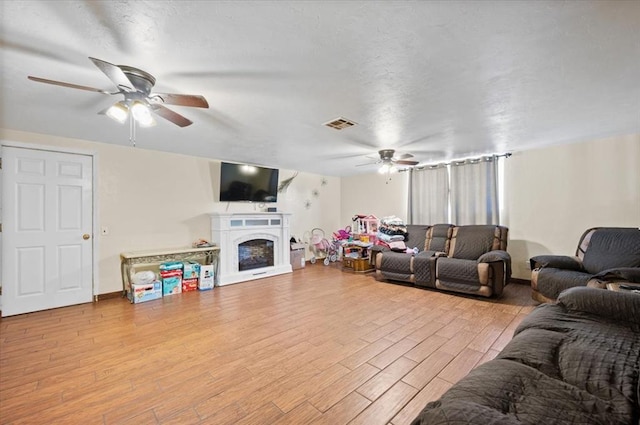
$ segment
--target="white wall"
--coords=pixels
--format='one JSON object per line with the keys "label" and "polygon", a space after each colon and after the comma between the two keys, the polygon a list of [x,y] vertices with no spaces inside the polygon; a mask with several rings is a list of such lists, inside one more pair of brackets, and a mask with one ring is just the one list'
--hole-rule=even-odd
{"label": "white wall", "polygon": [[[109,229],[109,235],[96,235],[99,258],[99,294],[121,291],[120,253],[126,251],[169,248],[190,246],[197,239],[211,239],[209,213],[215,211],[247,212],[264,210],[256,203],[218,203],[219,161],[129,147],[6,130],[0,130],[0,140],[37,144],[62,148],[69,147],[98,153],[98,224]],[[278,210],[292,213],[292,235],[302,239],[305,233],[318,226],[329,233],[340,228],[340,179],[301,172],[293,181],[286,192],[280,194],[276,206]],[[280,181],[295,174],[290,170],[280,170]],[[264,208],[275,205],[265,203]]]}
{"label": "white wall", "polygon": [[587,228],[599,226],[640,227],[640,134],[585,142],[514,153],[505,163],[505,206],[506,218],[504,222],[510,229],[508,250],[513,258],[514,277],[530,279],[527,260],[534,255],[552,253],[574,256],[579,238]]}
{"label": "white wall", "polygon": [[395,215],[407,223],[408,185],[409,172],[393,173],[390,180],[387,175],[376,173],[341,178],[341,228],[352,224],[351,218],[357,214],[374,215],[379,218]]}

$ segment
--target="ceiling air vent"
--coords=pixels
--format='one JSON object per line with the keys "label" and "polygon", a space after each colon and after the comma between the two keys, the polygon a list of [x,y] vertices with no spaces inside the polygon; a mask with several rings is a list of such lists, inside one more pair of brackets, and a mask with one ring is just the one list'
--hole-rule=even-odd
{"label": "ceiling air vent", "polygon": [[324,124],[325,125],[329,127],[333,128],[337,130],[342,130],[353,126],[357,124],[356,123],[350,120],[340,117]]}

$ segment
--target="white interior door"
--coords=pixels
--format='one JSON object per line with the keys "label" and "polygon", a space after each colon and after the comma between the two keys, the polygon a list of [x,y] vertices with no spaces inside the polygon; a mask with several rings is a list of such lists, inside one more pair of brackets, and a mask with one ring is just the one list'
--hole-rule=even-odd
{"label": "white interior door", "polygon": [[7,316],[82,303],[91,302],[93,293],[93,169],[92,156],[4,146],[2,150],[3,175],[2,184],[3,217],[2,274],[2,316]]}

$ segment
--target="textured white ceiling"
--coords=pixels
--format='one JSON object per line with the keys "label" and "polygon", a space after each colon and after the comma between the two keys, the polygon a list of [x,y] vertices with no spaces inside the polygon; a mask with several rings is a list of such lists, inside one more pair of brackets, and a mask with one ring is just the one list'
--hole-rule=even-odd
{"label": "textured white ceiling", "polygon": [[[349,175],[376,170],[367,156],[385,147],[411,153],[424,164],[489,153],[499,153],[640,132],[640,1],[259,1],[0,1],[1,106],[0,127],[129,146],[129,128],[96,113],[122,98],[28,81],[28,75],[110,90],[114,87],[87,57],[143,69],[158,78],[154,91],[204,95],[212,107],[206,110],[176,106],[171,108],[195,122],[182,129],[162,119],[155,127],[137,130],[137,147],[333,175]],[[339,132],[322,124],[339,116],[354,120],[359,125]]]}

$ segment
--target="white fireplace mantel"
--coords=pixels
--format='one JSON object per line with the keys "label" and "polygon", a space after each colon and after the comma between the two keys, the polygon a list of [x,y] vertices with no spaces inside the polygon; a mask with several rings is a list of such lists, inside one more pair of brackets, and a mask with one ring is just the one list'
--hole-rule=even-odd
{"label": "white fireplace mantel", "polygon": [[[290,213],[274,212],[255,212],[253,213],[211,213],[212,242],[218,245],[220,249],[219,256],[219,275],[218,280],[220,286],[292,272],[290,261]],[[274,265],[267,267],[242,271],[239,271],[238,245],[253,239],[265,239],[273,242],[274,250]]]}

